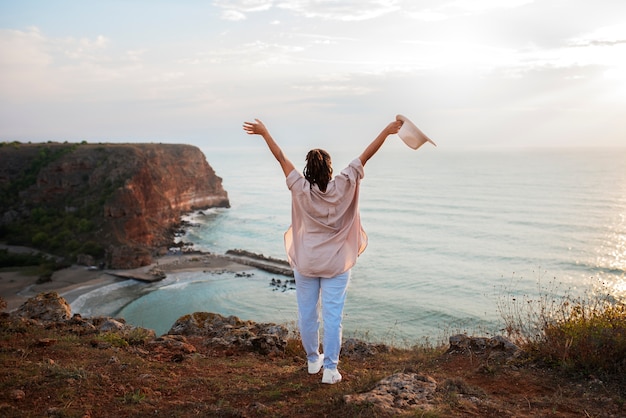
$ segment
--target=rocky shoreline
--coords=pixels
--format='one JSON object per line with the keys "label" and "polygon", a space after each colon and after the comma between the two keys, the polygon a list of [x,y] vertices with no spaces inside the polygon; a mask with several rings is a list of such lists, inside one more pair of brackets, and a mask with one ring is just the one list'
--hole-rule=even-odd
{"label": "rocky shoreline", "polygon": [[[198,251],[180,251],[159,257],[150,264],[142,267],[131,269],[100,269],[93,266],[75,265],[54,272],[48,281],[41,282],[38,275],[30,273],[22,269],[6,270],[0,273],[0,295],[6,302],[8,311],[16,309],[28,299],[40,293],[54,291],[67,299],[70,303],[81,295],[120,280],[136,280],[151,282],[162,280],[169,274],[177,272],[210,271],[230,271],[240,273],[251,269],[258,269],[285,276],[284,280],[274,280],[270,285],[277,289],[284,289],[293,279],[293,272],[286,261],[242,250],[230,250],[224,255]],[[2,248],[12,251],[28,251],[25,247],[11,247],[3,244]]]}

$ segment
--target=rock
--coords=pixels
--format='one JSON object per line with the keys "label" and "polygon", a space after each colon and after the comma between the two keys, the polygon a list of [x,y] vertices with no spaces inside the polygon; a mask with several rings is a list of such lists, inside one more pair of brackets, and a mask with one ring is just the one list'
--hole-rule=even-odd
{"label": "rock", "polygon": [[484,352],[488,350],[499,350],[513,353],[519,350],[519,347],[506,338],[501,336],[491,337],[493,338],[481,337],[470,337],[464,334],[459,334],[449,337],[449,347],[448,352],[463,352],[469,350],[476,352]]}
{"label": "rock", "polygon": [[38,339],[36,345],[40,347],[46,347],[54,345],[57,341],[56,339],[46,338],[40,338],[42,339]]}
{"label": "rock", "polygon": [[10,397],[12,400],[19,401],[24,399],[26,395],[24,391],[20,389],[14,389],[16,390],[11,390],[10,395]]}
{"label": "rock", "polygon": [[362,359],[368,357],[370,357],[382,352],[388,352],[391,350],[388,346],[381,344],[375,344],[352,338],[345,340],[342,344],[342,355],[348,357],[358,359]]}
{"label": "rock", "polygon": [[188,343],[185,337],[181,335],[164,335],[156,339],[147,343],[148,349],[154,353],[156,358],[160,360],[167,360],[177,362],[183,361],[186,356],[196,352],[196,348],[192,344]]}
{"label": "rock", "polygon": [[413,373],[399,373],[388,377],[377,383],[374,389],[366,393],[351,395],[345,395],[343,400],[347,403],[368,403],[374,405],[386,414],[397,415],[405,413],[409,410],[420,408],[424,410],[428,410],[432,408],[432,403],[437,386],[437,382],[432,377]]}
{"label": "rock", "polygon": [[117,331],[121,331],[125,329],[126,325],[114,319],[109,318],[97,328],[102,332]]}
{"label": "rock", "polygon": [[264,354],[277,353],[282,353],[286,346],[288,331],[286,327],[272,323],[256,323],[252,321],[244,321],[235,316],[225,317],[219,314],[203,312],[198,312],[179,318],[167,333],[173,335],[201,336],[208,337],[208,343],[225,346],[233,345]]}
{"label": "rock", "polygon": [[64,298],[60,297],[57,292],[40,293],[36,296],[29,299],[20,306],[15,313],[19,317],[47,322],[56,322],[70,320],[71,312],[71,308]]}
{"label": "rock", "polygon": [[[125,269],[135,268],[152,263],[152,259],[144,254],[144,250],[151,254],[173,242],[173,230],[180,222],[181,215],[192,211],[214,207],[230,207],[228,196],[222,185],[222,180],[209,165],[205,156],[198,147],[182,144],[72,144],[64,143],[28,144],[14,143],[13,146],[0,147],[0,183],[4,187],[16,187],[16,192],[3,200],[0,225],[21,223],[25,225],[32,222],[38,208],[46,208],[61,214],[75,212],[94,213],[70,238],[82,243],[92,240],[97,235],[98,245],[107,252],[106,257],[109,267]],[[21,181],[27,175],[33,177],[33,182]],[[127,248],[130,252],[126,255],[118,248]],[[37,166],[37,172],[28,172]]]}
{"label": "rock", "polygon": [[97,332],[97,328],[91,323],[87,320],[83,319],[80,314],[74,314],[70,320],[68,321],[68,325],[70,325],[75,333],[81,335],[86,334],[93,333]]}
{"label": "rock", "polygon": [[95,264],[95,260],[93,256],[86,254],[78,254],[76,259],[76,263],[79,265],[88,266],[94,266]]}
{"label": "rock", "polygon": [[107,265],[112,268],[121,269],[133,269],[137,267],[151,264],[153,260],[152,254],[150,249],[146,247],[135,247],[124,245],[111,245],[107,250],[106,256],[107,260]]}
{"label": "rock", "polygon": [[470,337],[464,334],[458,334],[453,336],[449,337],[449,347],[446,353],[463,353],[468,352],[485,355],[489,360],[505,361],[514,358],[518,358],[524,353],[519,347],[503,336],[496,336],[491,338],[483,337]]}

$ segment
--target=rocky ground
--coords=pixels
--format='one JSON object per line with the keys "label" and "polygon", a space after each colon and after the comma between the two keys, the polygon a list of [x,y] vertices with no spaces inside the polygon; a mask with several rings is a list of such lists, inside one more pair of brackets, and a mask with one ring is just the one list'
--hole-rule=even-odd
{"label": "rocky ground", "polygon": [[0,315],[0,417],[54,416],[59,417],[109,417],[180,416],[252,417],[261,416],[290,417],[368,417],[409,416],[444,417],[626,417],[625,389],[615,382],[604,382],[593,376],[567,376],[529,361],[522,351],[503,338],[484,338],[452,337],[449,346],[438,348],[421,347],[398,349],[351,340],[345,342],[340,367],[344,381],[334,385],[321,384],[321,374],[309,375],[299,341],[289,337],[286,328],[273,324],[262,324],[206,313],[198,313],[181,317],[166,336],[157,337],[149,330],[128,326],[120,320],[72,316],[65,301],[53,292],[30,299],[18,310]]}

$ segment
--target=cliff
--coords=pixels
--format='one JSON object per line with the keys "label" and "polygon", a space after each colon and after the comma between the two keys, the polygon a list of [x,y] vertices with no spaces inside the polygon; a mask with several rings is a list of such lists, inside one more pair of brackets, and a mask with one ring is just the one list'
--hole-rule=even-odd
{"label": "cliff", "polygon": [[154,254],[161,251],[173,242],[173,228],[179,224],[181,215],[194,210],[216,207],[229,207],[228,195],[222,186],[222,180],[209,165],[203,153],[196,146],[169,144],[61,144],[57,143],[37,144],[4,143],[0,148],[0,238],[13,243],[33,246],[52,253],[75,257],[80,254],[88,254],[107,263],[110,268],[131,268],[149,264]]}

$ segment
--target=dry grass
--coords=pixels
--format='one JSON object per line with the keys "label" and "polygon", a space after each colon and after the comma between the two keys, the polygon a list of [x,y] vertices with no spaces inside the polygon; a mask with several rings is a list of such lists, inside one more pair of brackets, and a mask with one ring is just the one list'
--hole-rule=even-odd
{"label": "dry grass", "polygon": [[320,383],[321,375],[309,375],[306,371],[306,361],[298,339],[290,339],[283,354],[266,356],[237,349],[211,346],[200,337],[187,339],[198,351],[191,354],[155,350],[143,340],[143,334],[82,334],[65,323],[45,327],[31,322],[19,321],[6,314],[0,314],[0,417],[139,417],[150,416],[183,417],[199,416],[212,417],[382,417],[399,415],[387,413],[370,404],[353,405],[343,402],[344,395],[369,391],[381,379],[397,372],[413,372],[431,375],[439,384],[430,410],[407,410],[403,417],[533,417],[537,416],[576,417],[585,416],[602,417],[626,415],[623,388],[591,379],[573,379],[553,370],[530,364],[495,363],[487,356],[445,353],[444,347],[416,347],[392,350],[369,357],[342,357],[340,368],[345,380],[335,386]]}
{"label": "dry grass", "polygon": [[593,293],[587,292],[581,296],[572,296],[570,292],[566,291],[559,295],[556,284],[552,282],[541,289],[537,298],[506,296],[500,300],[499,309],[504,321],[507,334],[533,356],[533,358],[571,373],[586,376],[592,375],[605,380],[616,380],[626,384],[626,304],[616,299],[605,288]]}

